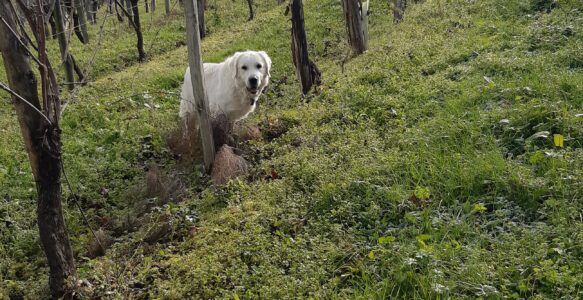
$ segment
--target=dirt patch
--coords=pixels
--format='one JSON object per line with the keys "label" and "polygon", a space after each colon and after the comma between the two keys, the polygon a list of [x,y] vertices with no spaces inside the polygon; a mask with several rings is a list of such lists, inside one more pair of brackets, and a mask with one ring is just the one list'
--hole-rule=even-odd
{"label": "dirt patch", "polygon": [[[225,115],[220,115],[211,119],[211,125],[213,132],[213,137],[216,154],[210,178],[213,185],[225,184],[230,180],[236,178],[244,178],[249,181],[262,180],[275,180],[280,178],[276,170],[261,170],[254,168],[260,161],[269,159],[273,153],[273,149],[263,147],[259,148],[247,141],[267,140],[271,141],[280,137],[299,124],[299,120],[292,117],[269,118],[257,124],[230,123]],[[187,116],[186,120],[181,122],[180,127],[169,134],[167,141],[180,165],[187,166],[189,170],[196,164],[201,164],[203,155],[196,125],[196,119],[192,114]],[[305,141],[296,138],[291,145],[298,147]],[[165,192],[159,188],[153,188],[153,194],[160,193],[163,198]]]}
{"label": "dirt patch", "polygon": [[178,161],[182,164],[188,166],[202,162],[202,150],[200,146],[200,139],[196,130],[196,119],[193,114],[188,114],[186,118],[180,121],[180,126],[168,133],[166,140],[167,144]]}

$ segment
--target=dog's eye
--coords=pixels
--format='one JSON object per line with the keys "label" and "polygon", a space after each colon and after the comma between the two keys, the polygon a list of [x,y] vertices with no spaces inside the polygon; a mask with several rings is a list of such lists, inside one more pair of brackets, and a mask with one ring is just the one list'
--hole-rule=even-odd
{"label": "dog's eye", "polygon": [[247,70],[249,68],[246,66],[242,66],[243,71],[244,70]]}
{"label": "dog's eye", "polygon": [[257,64],[256,67],[257,69],[261,69],[262,67],[262,65],[261,64]]}

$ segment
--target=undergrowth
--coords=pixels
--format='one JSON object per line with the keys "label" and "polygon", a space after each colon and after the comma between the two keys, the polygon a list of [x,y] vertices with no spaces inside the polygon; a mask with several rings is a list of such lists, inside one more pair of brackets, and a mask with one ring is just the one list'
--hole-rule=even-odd
{"label": "undergrowth", "polygon": [[[273,59],[272,83],[260,101],[260,108],[244,124],[258,127],[263,134],[241,145],[254,165],[249,177],[212,187],[199,167],[182,165],[165,141],[177,124],[178,92],[186,61],[183,32],[179,13],[161,26],[161,40],[146,64],[135,64],[125,56],[99,55],[93,82],[80,90],[65,112],[62,125],[66,169],[92,226],[112,238],[104,257],[90,255],[91,234],[73,205],[66,206],[66,218],[77,259],[81,297],[190,299],[231,298],[278,298],[385,299],[496,298],[573,299],[583,297],[583,201],[583,68],[583,5],[578,1],[531,0],[511,3],[500,0],[470,1],[428,1],[408,6],[403,23],[393,24],[388,2],[371,2],[370,49],[361,56],[348,58],[340,1],[305,1],[306,26],[311,56],[323,72],[323,85],[302,100],[289,53],[289,17],[283,16],[284,8],[265,0],[254,21],[246,22],[245,6],[224,12],[218,8],[234,5],[231,1],[209,1],[210,35],[202,42],[205,61],[220,61],[236,50],[265,49]],[[40,248],[34,218],[34,187],[10,102],[0,104],[0,175],[3,197],[0,215],[0,292],[4,298],[33,298],[46,292],[46,263]],[[132,39],[118,41],[114,53],[131,53]],[[180,192],[174,193],[151,189],[153,182]],[[131,38],[131,31],[121,28],[119,33]]]}

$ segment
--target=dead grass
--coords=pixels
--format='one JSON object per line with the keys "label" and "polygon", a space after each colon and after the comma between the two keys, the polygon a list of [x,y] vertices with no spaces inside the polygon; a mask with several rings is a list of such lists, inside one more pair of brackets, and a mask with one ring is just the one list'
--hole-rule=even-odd
{"label": "dead grass", "polygon": [[196,120],[193,114],[188,114],[186,118],[186,122],[181,122],[177,128],[169,132],[166,139],[166,143],[182,165],[189,166],[202,162],[202,150],[200,146],[200,140],[197,132],[193,130],[196,125]]}
{"label": "dead grass", "polygon": [[[234,178],[246,174],[249,168],[247,161],[240,155],[241,151],[234,147],[246,141],[261,138],[261,132],[257,126],[249,125],[231,124],[223,113],[212,118],[211,123],[216,154],[211,175],[211,182],[218,185],[223,184]],[[202,152],[199,135],[196,130],[196,117],[192,114],[188,114],[186,118],[186,122],[181,122],[180,126],[169,134],[167,140],[167,144],[183,166],[190,166],[202,162]],[[149,171],[146,177],[147,185],[147,194],[152,196],[164,198],[172,198],[171,193],[175,190],[175,186],[170,182],[166,182],[161,178],[157,168]]]}
{"label": "dead grass", "polygon": [[95,231],[95,235],[90,240],[87,247],[87,257],[93,258],[105,255],[107,249],[108,249],[112,242],[110,234],[102,228],[98,229],[100,230]]}
{"label": "dead grass", "polygon": [[215,185],[219,185],[224,184],[230,180],[246,174],[249,168],[247,162],[244,158],[239,155],[235,153],[235,149],[227,145],[223,145],[216,154],[214,163],[213,168],[211,174],[211,180]]}
{"label": "dead grass", "polygon": [[163,174],[157,166],[151,166],[146,174],[145,179],[146,186],[145,187],[145,196],[149,198],[157,198],[158,205],[164,204],[170,202],[175,202],[179,200],[185,189],[185,186],[177,173]]}

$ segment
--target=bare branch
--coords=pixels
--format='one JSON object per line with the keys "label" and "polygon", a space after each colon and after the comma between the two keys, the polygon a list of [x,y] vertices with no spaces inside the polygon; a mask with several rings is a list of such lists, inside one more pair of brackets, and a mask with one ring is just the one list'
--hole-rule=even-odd
{"label": "bare branch", "polygon": [[16,9],[13,2],[9,0],[9,3],[13,17],[17,24],[20,29],[21,34],[23,34],[29,44],[34,50],[38,52],[38,49],[28,34],[28,33],[20,19],[17,15]]}
{"label": "bare branch", "polygon": [[[25,16],[28,22],[31,29],[36,29],[34,25],[36,22],[32,16],[31,16],[30,12],[27,7],[22,1],[23,0],[16,0],[17,3],[19,7]],[[38,44],[38,35],[36,30],[31,30],[35,39]],[[36,50],[39,51],[38,47]],[[30,41],[33,45],[32,41]]]}
{"label": "bare branch", "polygon": [[122,4],[120,4],[118,0],[115,0],[116,4],[120,7],[124,15],[128,18],[130,23],[134,29],[137,29],[137,27],[135,23],[134,24],[133,19],[129,12],[124,8]]}
{"label": "bare branch", "polygon": [[[49,96],[48,69],[46,66],[48,59],[46,48],[46,43],[44,25],[44,19],[42,9],[42,0],[38,0],[37,3],[36,20],[32,18],[35,22],[30,22],[31,27],[36,28],[36,34],[38,43],[39,51],[39,60],[44,63],[39,67],[41,83],[42,99],[44,111],[50,116],[50,105],[52,104],[49,100]],[[28,9],[27,13],[32,13],[32,11]]]}
{"label": "bare branch", "polygon": [[0,83],[0,88],[18,99],[22,101],[34,110],[45,119],[48,123],[52,125],[52,123],[46,115],[42,112],[35,106],[27,100],[9,88],[5,83],[1,82]]}
{"label": "bare branch", "polygon": [[48,22],[52,15],[54,10],[56,0],[49,0],[49,7],[48,5],[49,10],[46,15],[45,23],[46,22]]}
{"label": "bare branch", "polygon": [[0,19],[15,37],[19,42],[22,47],[27,53],[38,65],[42,65],[42,64],[30,51],[26,45],[22,41],[20,37],[10,25],[3,19],[5,18],[0,17]]}
{"label": "bare branch", "polygon": [[85,84],[88,82],[86,81],[61,81],[59,84],[60,86],[74,84],[74,85]]}

